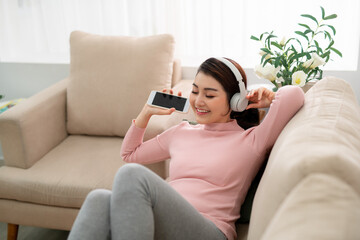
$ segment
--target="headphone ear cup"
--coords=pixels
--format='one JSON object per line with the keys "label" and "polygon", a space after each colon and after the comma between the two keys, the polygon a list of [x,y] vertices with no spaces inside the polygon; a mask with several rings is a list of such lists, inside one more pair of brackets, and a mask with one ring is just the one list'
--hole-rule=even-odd
{"label": "headphone ear cup", "polygon": [[245,110],[248,104],[248,99],[247,101],[246,97],[242,97],[240,93],[235,93],[232,97],[230,101],[230,106],[232,110],[237,112],[241,112]]}

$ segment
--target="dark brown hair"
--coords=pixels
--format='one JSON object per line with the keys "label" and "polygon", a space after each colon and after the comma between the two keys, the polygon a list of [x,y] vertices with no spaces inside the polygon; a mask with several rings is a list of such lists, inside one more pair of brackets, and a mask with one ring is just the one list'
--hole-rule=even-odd
{"label": "dark brown hair", "polygon": [[[231,118],[236,120],[239,126],[245,129],[259,125],[259,114],[258,109],[253,109],[245,110],[242,112],[235,112],[230,109],[230,101],[232,96],[236,93],[240,92],[238,81],[237,81],[235,76],[229,67],[219,60],[215,58],[209,58],[201,64],[198,69],[197,73],[201,72],[207,75],[211,76],[219,82],[223,87],[227,95],[229,106],[229,111],[232,111],[230,115]],[[228,60],[237,68],[242,76],[245,87],[247,87],[247,78],[245,72],[241,66],[233,60],[226,58]]]}

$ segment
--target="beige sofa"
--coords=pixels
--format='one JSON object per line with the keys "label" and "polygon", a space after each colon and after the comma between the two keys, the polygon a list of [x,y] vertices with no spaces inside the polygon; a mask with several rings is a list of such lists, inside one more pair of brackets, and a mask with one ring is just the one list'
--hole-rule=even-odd
{"label": "beige sofa", "polygon": [[[139,38],[91,35],[83,32],[73,32],[70,37],[71,59],[69,78],[64,80],[24,101],[0,116],[0,138],[6,165],[0,168],[0,221],[8,224],[10,238],[16,239],[17,225],[26,225],[65,230],[70,230],[78,211],[86,196],[92,189],[99,188],[111,189],[113,178],[118,169],[124,164],[120,157],[120,149],[123,137],[131,124],[131,120],[135,118],[145,103],[151,90],[161,90],[167,88],[181,89],[186,81],[179,82],[181,73],[179,61],[175,61],[173,56],[174,40],[171,35],[161,35]],[[154,117],[149,124],[145,139],[150,138],[189,116],[180,114],[169,117]],[[165,163],[160,163],[147,166],[162,177],[166,176]],[[189,93],[183,90],[185,96]]]}
{"label": "beige sofa", "polygon": [[277,140],[272,150],[255,196],[249,225],[239,225],[239,239],[260,240],[272,239],[281,240],[306,239],[323,240],[340,239],[345,240],[360,239],[360,111],[358,102],[350,86],[346,81],[333,77],[327,77],[317,83],[306,93],[304,106],[287,125]]}

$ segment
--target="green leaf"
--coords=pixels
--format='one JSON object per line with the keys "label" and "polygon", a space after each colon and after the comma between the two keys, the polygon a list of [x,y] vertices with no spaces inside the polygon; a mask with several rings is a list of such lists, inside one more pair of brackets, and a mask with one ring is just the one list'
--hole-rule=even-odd
{"label": "green leaf", "polygon": [[263,64],[264,67],[268,62],[269,62],[274,59],[276,58],[268,58],[268,60],[267,58]]}
{"label": "green leaf", "polygon": [[260,35],[260,40],[262,40],[263,36],[270,33],[266,32],[265,32]]}
{"label": "green leaf", "polygon": [[329,45],[325,50],[327,50],[331,48],[334,43],[334,40],[332,40]]}
{"label": "green leaf", "polygon": [[314,21],[315,21],[318,26],[318,22],[316,18],[311,15],[307,14],[303,14],[300,16],[304,17],[309,18]]}
{"label": "green leaf", "polygon": [[308,25],[300,23],[297,24],[299,25],[306,28],[311,30],[311,29]]}
{"label": "green leaf", "polygon": [[306,38],[306,39],[309,43],[309,40],[307,36],[302,32],[298,31],[295,31],[295,33],[305,38]]}
{"label": "green leaf", "polygon": [[298,62],[299,60],[299,58],[303,57],[308,53],[304,52],[300,52],[302,53],[297,53],[293,56],[290,58],[290,62],[292,62],[295,58]]}
{"label": "green leaf", "polygon": [[276,58],[275,61],[274,67],[277,68],[279,66],[280,62],[280,58]]}
{"label": "green leaf", "polygon": [[332,39],[331,35],[328,31],[324,31],[325,37],[326,40],[327,36],[331,42]]}
{"label": "green leaf", "polygon": [[[301,48],[301,53],[303,51],[303,47],[302,44],[299,39],[295,38],[295,39],[299,44]],[[296,52],[297,52],[297,51],[296,50]]]}
{"label": "green leaf", "polygon": [[324,18],[322,19],[327,20],[333,19],[338,17],[337,16],[336,14],[332,14],[328,16],[327,16]]}
{"label": "green leaf", "polygon": [[320,6],[322,13],[322,19],[324,19],[325,15],[325,11],[323,7],[321,6]]}
{"label": "green leaf", "polygon": [[303,53],[299,53],[294,56],[298,59],[302,57],[307,55],[309,53],[305,52],[301,52]]}
{"label": "green leaf", "polygon": [[323,55],[320,56],[323,58],[325,58],[329,56],[330,55],[330,51],[326,51]]}
{"label": "green leaf", "polygon": [[292,51],[296,54],[297,52],[294,46],[292,45],[291,47]]}
{"label": "green leaf", "polygon": [[310,29],[308,29],[305,31],[304,32],[305,35],[309,33],[313,33],[314,32]]}
{"label": "green leaf", "polygon": [[331,25],[326,25],[326,24],[324,25],[332,29],[334,35],[336,35],[336,31],[334,27]]}
{"label": "green leaf", "polygon": [[275,35],[271,34],[270,33],[266,39],[267,40],[271,38],[278,37]]}
{"label": "green leaf", "polygon": [[329,49],[331,50],[341,57],[342,57],[342,53],[338,50],[332,47]]}
{"label": "green leaf", "polygon": [[261,59],[260,63],[262,64],[264,62],[265,58],[268,54],[264,54]]}
{"label": "green leaf", "polygon": [[273,42],[272,40],[271,45],[275,46],[281,50],[283,50],[282,46],[278,43],[274,41]]}
{"label": "green leaf", "polygon": [[288,62],[287,64],[286,58],[281,58],[280,61],[282,65],[286,68],[288,68]]}
{"label": "green leaf", "polygon": [[250,39],[254,40],[259,41],[260,39],[252,35],[251,35]]}
{"label": "green leaf", "polygon": [[317,48],[319,48],[319,44],[315,39],[314,42]]}
{"label": "green leaf", "polygon": [[326,58],[325,62],[327,63],[329,61],[330,57],[330,55],[327,55]]}
{"label": "green leaf", "polygon": [[275,38],[278,37],[274,35],[273,36],[272,31],[268,37],[267,37],[265,41],[266,41],[267,45],[268,48],[271,49],[271,38]]}
{"label": "green leaf", "polygon": [[271,54],[273,53],[267,48],[262,48],[260,49],[266,53]]}

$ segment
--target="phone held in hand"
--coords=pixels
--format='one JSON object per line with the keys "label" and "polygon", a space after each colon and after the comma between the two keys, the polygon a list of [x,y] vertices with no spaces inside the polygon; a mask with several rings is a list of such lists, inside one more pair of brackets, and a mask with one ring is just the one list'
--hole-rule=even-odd
{"label": "phone held in hand", "polygon": [[148,105],[161,108],[167,109],[174,108],[177,112],[184,113],[188,112],[189,108],[189,100],[186,98],[173,95],[157,91],[152,91],[149,96],[147,103]]}

